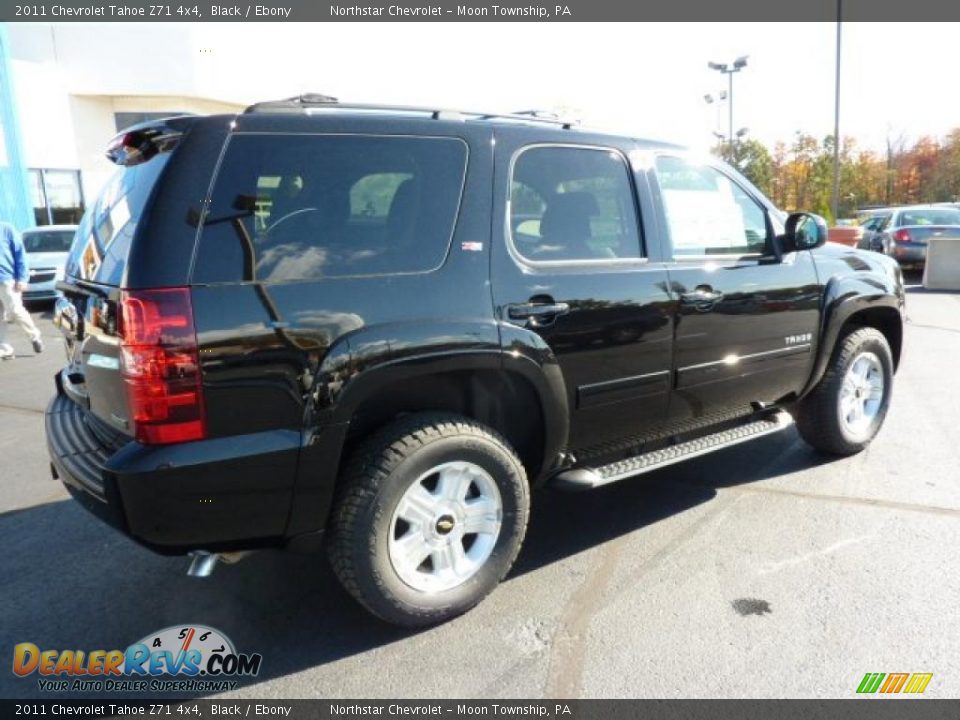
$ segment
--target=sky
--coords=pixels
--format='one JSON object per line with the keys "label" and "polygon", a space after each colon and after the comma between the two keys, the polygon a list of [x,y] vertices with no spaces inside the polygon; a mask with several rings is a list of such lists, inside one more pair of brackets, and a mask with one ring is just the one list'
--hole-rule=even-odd
{"label": "sky", "polygon": [[[748,66],[734,77],[734,124],[764,142],[789,141],[798,129],[820,137],[833,132],[836,24],[828,23],[541,24],[537,23],[330,23],[326,24],[211,24],[194,26],[194,41],[206,50],[207,71],[224,98],[249,101],[315,90],[347,100],[505,111],[532,108],[566,108],[590,125],[706,148],[713,142],[713,130],[727,131],[726,106],[708,105],[702,97],[726,89],[727,78],[707,68],[708,61],[727,62],[748,54]],[[844,23],[841,88],[841,134],[855,137],[859,146],[881,150],[890,139],[942,134],[960,124],[960,93],[955,88],[960,61],[956,50],[958,26],[950,23]]]}

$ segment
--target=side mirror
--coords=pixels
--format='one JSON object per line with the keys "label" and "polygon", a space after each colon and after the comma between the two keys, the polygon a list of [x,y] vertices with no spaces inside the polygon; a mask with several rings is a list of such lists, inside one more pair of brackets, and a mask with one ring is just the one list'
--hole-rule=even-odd
{"label": "side mirror", "polygon": [[824,245],[827,240],[828,234],[827,224],[823,218],[811,213],[799,212],[790,214],[785,223],[785,232],[783,236],[784,244],[784,250],[789,252],[793,251],[810,250]]}

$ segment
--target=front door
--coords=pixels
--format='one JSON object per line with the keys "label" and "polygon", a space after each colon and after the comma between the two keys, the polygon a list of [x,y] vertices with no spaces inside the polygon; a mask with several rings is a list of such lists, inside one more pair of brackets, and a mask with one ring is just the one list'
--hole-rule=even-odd
{"label": "front door", "polygon": [[530,144],[529,131],[498,130],[493,265],[493,296],[502,324],[516,328],[505,335],[516,332],[536,334],[561,367],[571,413],[570,448],[588,455],[610,441],[636,437],[662,420],[667,410],[671,380],[672,316],[667,273],[661,264],[652,262],[646,249],[641,198],[649,206],[649,195],[637,195],[637,183],[647,179],[634,176],[627,158],[631,146],[615,147],[599,142]]}
{"label": "front door", "polygon": [[666,235],[664,244],[671,285],[677,299],[675,385],[670,414],[674,422],[700,424],[742,414],[789,397],[804,386],[812,370],[819,318],[819,281],[809,251],[777,255],[773,238],[778,221],[748,187],[717,167],[674,156],[658,156],[654,181],[660,196]]}

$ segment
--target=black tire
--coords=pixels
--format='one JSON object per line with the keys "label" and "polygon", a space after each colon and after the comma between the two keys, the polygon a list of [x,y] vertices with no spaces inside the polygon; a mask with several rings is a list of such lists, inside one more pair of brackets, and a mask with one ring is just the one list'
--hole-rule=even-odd
{"label": "black tire", "polygon": [[[799,432],[806,442],[820,451],[840,456],[849,456],[865,449],[880,430],[888,410],[893,386],[893,358],[888,342],[882,333],[871,327],[852,328],[838,341],[824,375],[814,390],[801,400],[794,414]],[[852,365],[864,353],[872,353],[880,362],[883,379],[883,393],[879,408],[869,425],[860,432],[854,434],[841,419],[840,405],[841,389],[847,373]]]}
{"label": "black tire", "polygon": [[[329,529],[328,552],[334,572],[347,591],[375,615],[391,623],[412,628],[444,622],[471,609],[490,593],[510,570],[523,542],[529,514],[529,489],[524,467],[506,440],[490,428],[465,417],[438,413],[419,413],[400,418],[365,441],[348,460],[342,475]],[[434,592],[424,592],[406,584],[392,564],[388,547],[394,512],[403,495],[422,474],[445,462],[468,462],[479,466],[494,479],[502,504],[502,522],[490,555],[479,569],[459,586]]]}

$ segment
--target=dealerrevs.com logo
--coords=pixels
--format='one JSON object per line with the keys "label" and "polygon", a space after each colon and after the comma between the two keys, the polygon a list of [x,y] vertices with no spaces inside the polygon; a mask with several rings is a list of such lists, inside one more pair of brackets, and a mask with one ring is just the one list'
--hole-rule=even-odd
{"label": "dealerrevs.com logo", "polygon": [[200,625],[172,626],[147,636],[123,650],[71,650],[43,649],[32,643],[26,642],[15,645],[13,656],[13,673],[21,677],[38,676],[39,690],[51,692],[77,691],[207,692],[219,692],[235,689],[239,683],[239,678],[254,677],[259,673],[262,660],[260,653],[238,653],[230,639],[218,630]]}

